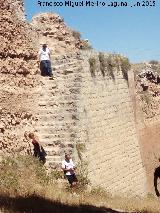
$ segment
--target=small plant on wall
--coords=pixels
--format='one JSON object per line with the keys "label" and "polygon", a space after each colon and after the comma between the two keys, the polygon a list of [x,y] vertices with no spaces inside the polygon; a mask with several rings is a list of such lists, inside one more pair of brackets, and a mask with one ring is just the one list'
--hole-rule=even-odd
{"label": "small plant on wall", "polygon": [[105,55],[104,53],[100,52],[99,55],[100,69],[103,76],[104,78],[107,75],[108,76],[112,79],[115,80],[114,72],[115,68],[119,67],[118,66],[117,61],[115,56],[116,56],[115,54]]}
{"label": "small plant on wall", "polygon": [[90,59],[89,57],[89,61],[91,76],[94,77],[95,77],[96,68],[97,64],[96,66],[97,62],[96,64],[96,58],[95,57],[91,57]]}

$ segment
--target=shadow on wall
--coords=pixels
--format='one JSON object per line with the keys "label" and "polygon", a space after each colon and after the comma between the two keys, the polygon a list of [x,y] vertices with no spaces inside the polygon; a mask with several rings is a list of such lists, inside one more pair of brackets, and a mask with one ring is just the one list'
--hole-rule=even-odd
{"label": "shadow on wall", "polygon": [[14,213],[23,213],[21,212],[30,213],[54,213],[52,212],[59,213],[77,213],[75,212],[82,213],[119,213],[118,211],[114,211],[114,210],[103,207],[97,207],[89,205],[81,205],[77,206],[71,205],[73,206],[63,204],[57,201],[51,201],[51,200],[40,197],[33,195],[32,196],[24,197],[16,197],[0,196],[0,209],[5,209],[5,212]]}
{"label": "shadow on wall", "polygon": [[158,178],[160,178],[160,166],[156,168],[154,174],[154,184],[155,192],[158,198],[160,195],[160,193],[158,189]]}

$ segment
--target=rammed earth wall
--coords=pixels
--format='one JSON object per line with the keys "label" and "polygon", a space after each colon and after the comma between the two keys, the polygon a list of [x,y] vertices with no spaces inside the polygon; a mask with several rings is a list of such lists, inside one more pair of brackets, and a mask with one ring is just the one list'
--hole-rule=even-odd
{"label": "rammed earth wall", "polygon": [[[43,25],[43,15],[40,15],[40,21],[37,17],[31,26],[18,18],[24,12],[21,8],[21,1],[16,1],[11,5],[12,1],[1,0],[0,8],[1,28],[0,67],[1,76],[0,80],[1,84],[0,103],[1,118],[0,129],[0,147],[2,154],[25,153],[29,150],[29,145],[24,139],[23,135],[26,130],[31,131],[36,130],[45,146],[48,154],[48,166],[52,165],[54,168],[59,165],[66,149],[71,150],[76,154],[76,148],[78,143],[83,144],[86,150],[82,158],[87,163],[88,177],[94,187],[102,187],[110,193],[118,195],[145,195],[147,191],[146,175],[141,156],[140,150],[143,150],[138,141],[139,137],[136,131],[135,120],[135,113],[128,85],[119,65],[108,73],[100,66],[98,54],[94,52],[79,52],[75,47],[77,40],[70,36],[73,34],[65,27],[63,22],[58,16],[54,16],[56,30],[52,29],[52,36],[55,37],[54,46],[51,45],[54,68],[54,81],[40,77],[38,72],[37,61],[37,42],[40,43],[39,39],[46,40],[51,44],[50,33],[44,29],[40,30],[35,27],[36,23]],[[45,15],[46,23],[51,24],[52,14]],[[63,32],[58,33],[59,25],[58,23],[62,23],[61,28]],[[71,44],[74,44],[70,50],[70,56],[67,51]],[[15,15],[16,7],[19,5],[18,13]],[[89,63],[91,57],[96,59]],[[42,39],[38,32],[44,36]],[[58,50],[66,56],[63,57]],[[68,35],[68,39],[65,41],[66,35]],[[146,137],[148,133],[141,136]],[[54,51],[55,46],[57,48],[55,52]]]}
{"label": "rammed earth wall", "polygon": [[[81,97],[79,108],[80,114],[80,122],[79,126],[84,126],[80,130],[80,132],[82,139],[86,144],[86,157],[88,164],[88,176],[93,186],[97,187],[101,187],[113,194],[118,194],[127,196],[130,195],[146,195],[146,179],[145,170],[142,162],[139,143],[135,125],[135,120],[132,101],[129,92],[128,83],[124,78],[121,71],[114,71],[114,75],[111,79],[107,75],[103,77],[98,64],[94,77],[91,77],[90,68],[86,55],[85,54],[82,74]],[[98,56],[92,55],[88,57],[95,57],[98,62]]]}

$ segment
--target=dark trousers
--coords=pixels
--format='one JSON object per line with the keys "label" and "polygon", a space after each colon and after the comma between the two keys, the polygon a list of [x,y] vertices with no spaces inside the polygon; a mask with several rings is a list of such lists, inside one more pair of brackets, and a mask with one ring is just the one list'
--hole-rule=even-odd
{"label": "dark trousers", "polygon": [[49,60],[42,60],[40,63],[40,67],[42,77],[43,76],[52,76],[52,74],[51,61]]}
{"label": "dark trousers", "polygon": [[43,148],[42,146],[41,149],[42,149],[40,152],[40,147],[34,147],[34,151],[33,149],[34,153],[34,156],[38,158],[41,162],[45,163],[46,161],[46,155],[47,155],[44,149]]}

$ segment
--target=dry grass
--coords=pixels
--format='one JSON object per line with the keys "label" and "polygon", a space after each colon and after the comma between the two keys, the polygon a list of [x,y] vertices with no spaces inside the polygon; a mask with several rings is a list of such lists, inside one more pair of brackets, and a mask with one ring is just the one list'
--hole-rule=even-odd
{"label": "dry grass", "polygon": [[80,40],[81,36],[81,33],[75,30],[72,30],[72,34],[73,36],[76,40]]}
{"label": "dry grass", "polygon": [[130,70],[131,66],[129,62],[128,58],[122,57],[121,55],[117,54],[111,54],[107,56],[104,53],[100,52],[99,55],[100,69],[103,76],[108,75],[111,79],[115,80],[115,71],[120,70],[121,70],[122,74],[123,74],[123,78],[128,81],[128,71]]}
{"label": "dry grass", "polygon": [[89,57],[90,70],[92,78],[93,77],[95,77],[96,69],[97,69],[97,65],[96,58],[95,57],[91,57],[90,59]]}
{"label": "dry grass", "polygon": [[138,212],[153,213],[160,212],[159,200],[153,197],[148,198],[144,199],[136,198],[131,198],[113,197],[106,193],[103,189],[99,188],[93,189],[89,192],[85,190],[78,191],[78,197],[73,195],[70,191],[66,190],[66,185],[61,183],[56,180],[57,176],[47,174],[43,166],[37,161],[31,157],[18,157],[13,160],[8,158],[4,161],[0,163],[1,170],[0,177],[0,206],[1,212],[20,213],[24,212],[27,213],[39,213],[43,212],[47,213],[51,212],[62,213],[74,213],[78,212],[83,213],[99,213],[103,212],[114,213],[118,213],[120,208],[124,212]]}

